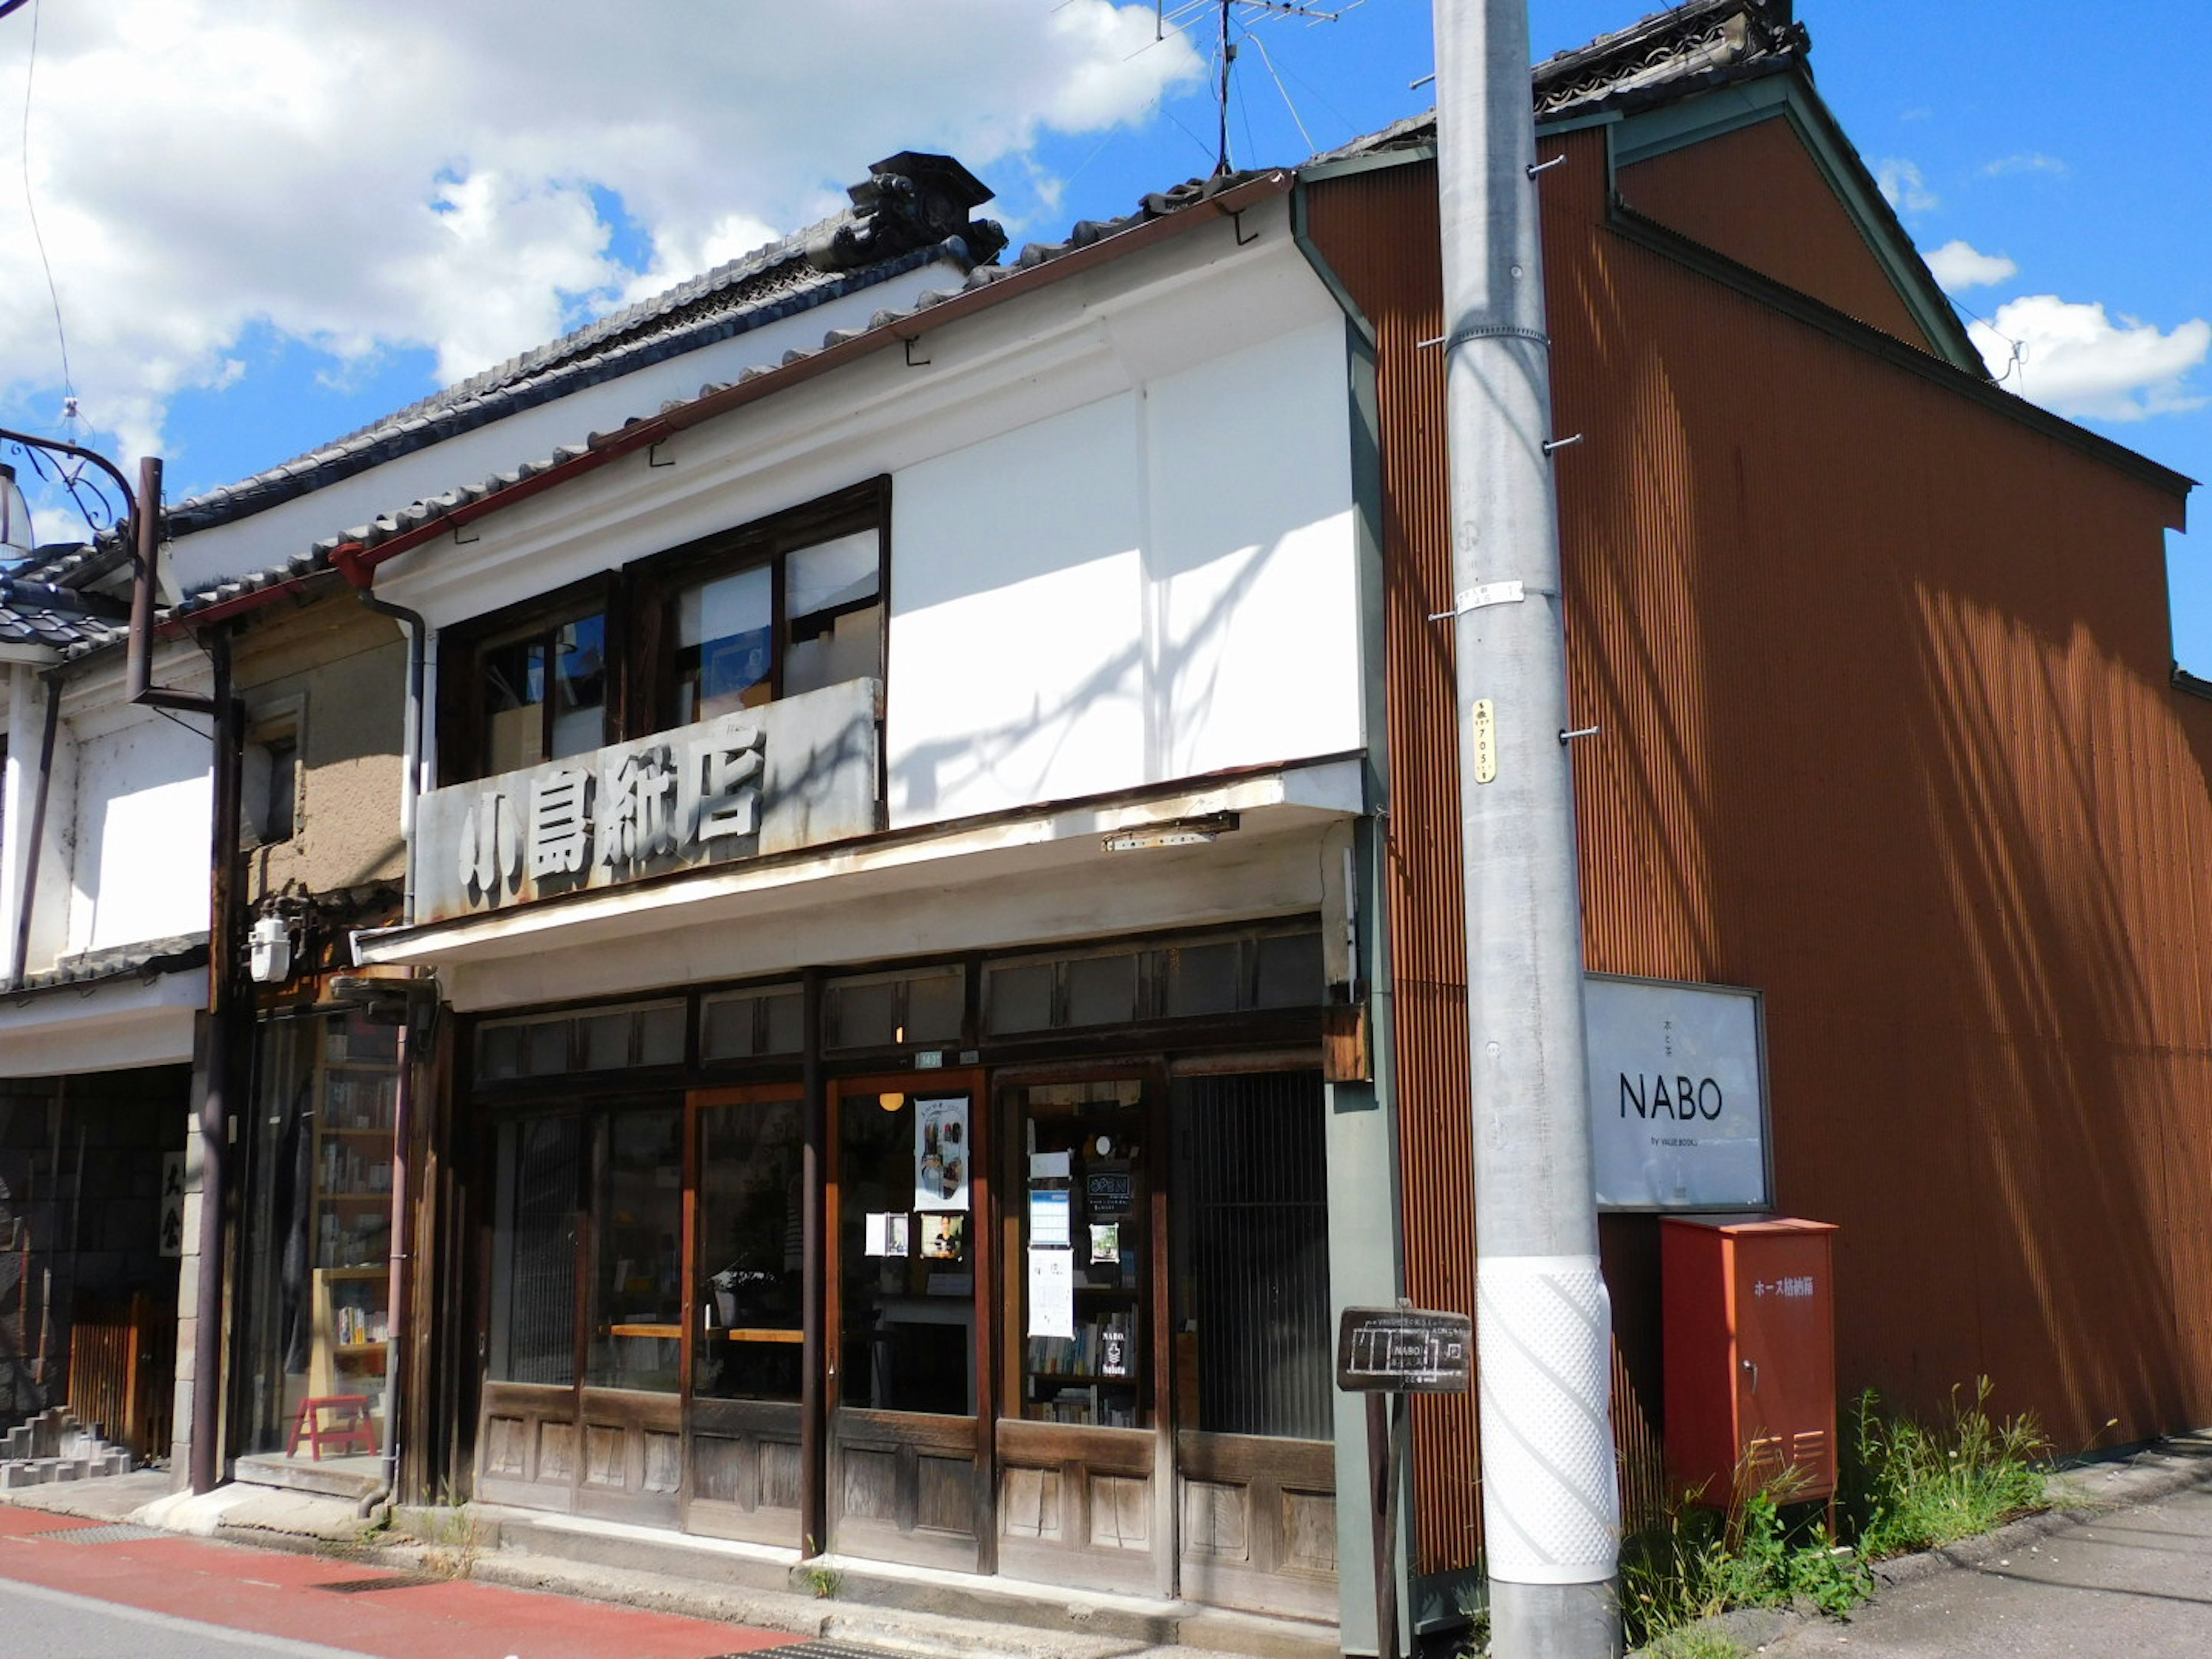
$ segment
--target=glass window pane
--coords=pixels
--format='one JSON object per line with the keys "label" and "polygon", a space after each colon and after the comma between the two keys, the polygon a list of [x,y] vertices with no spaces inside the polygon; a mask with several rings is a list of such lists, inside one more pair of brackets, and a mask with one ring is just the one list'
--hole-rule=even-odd
{"label": "glass window pane", "polygon": [[1261,939],[1258,942],[1256,1007],[1316,1006],[1324,1000],[1326,991],[1321,936],[1315,933]]}
{"label": "glass window pane", "polygon": [[677,1109],[620,1111],[605,1121],[592,1217],[598,1243],[592,1288],[592,1318],[586,1385],[668,1392],[678,1388],[681,1340],[682,1111]]}
{"label": "glass window pane", "polygon": [[565,1386],[574,1382],[574,1358],[577,1185],[581,1139],[578,1120],[565,1116],[538,1118],[503,1125],[500,1138],[500,1176],[495,1222],[494,1285],[500,1288],[494,1309],[489,1375],[499,1380]]}
{"label": "glass window pane", "polygon": [[605,744],[605,710],[606,683],[604,617],[594,615],[562,626],[555,635],[554,714],[552,758],[590,752]]}
{"label": "glass window pane", "polygon": [[568,1041],[571,1022],[564,1018],[536,1022],[524,1028],[526,1048],[525,1075],[534,1076],[557,1074],[570,1070]]}
{"label": "glass window pane", "polygon": [[785,659],[785,695],[791,696],[830,685],[881,676],[882,616],[880,606],[872,605],[840,614],[811,635],[801,636],[794,627]]}
{"label": "glass window pane", "polygon": [[773,572],[763,564],[685,588],[677,597],[677,723],[686,724],[764,702],[772,696]]}
{"label": "glass window pane", "polygon": [[544,696],[544,649],[538,642],[525,641],[487,650],[483,655],[481,692],[485,720],[484,775],[490,775],[537,764],[544,759],[542,702]]}
{"label": "glass window pane", "polygon": [[787,556],[787,613],[792,617],[793,636],[804,636],[830,615],[873,603],[878,593],[879,536],[872,529],[793,550]]}
{"label": "glass window pane", "polygon": [[759,1000],[748,996],[717,998],[706,1001],[702,1007],[702,1058],[708,1061],[748,1058],[756,1052],[756,1019]]}
{"label": "glass window pane", "polygon": [[916,976],[908,981],[904,1042],[910,1043],[957,1041],[962,1035],[965,1000],[965,975],[963,970],[956,970]]}
{"label": "glass window pane", "polygon": [[796,1400],[800,1393],[802,1350],[795,1339],[803,1321],[802,1107],[795,1100],[720,1105],[702,1110],[698,1205],[700,1302],[695,1356],[695,1393],[711,1397]]}
{"label": "glass window pane", "polygon": [[[975,1411],[974,1270],[969,1213],[912,1212],[916,1188],[915,1097],[902,1094],[848,1096],[839,1106],[842,1287],[842,1364],[838,1383],[843,1405],[876,1409],[963,1414]],[[892,1248],[884,1249],[884,1223],[896,1222]]]}
{"label": "glass window pane", "polygon": [[1238,1004],[1242,948],[1237,941],[1169,950],[1167,1013],[1172,1016],[1205,1015],[1234,1011]]}
{"label": "glass window pane", "polygon": [[844,1048],[892,1046],[899,1041],[898,981],[884,981],[870,983],[831,984],[825,994],[826,1046]]}
{"label": "glass window pane", "polygon": [[639,1012],[640,1030],[639,1063],[645,1066],[683,1064],[687,1012],[680,1003],[646,1008]]}
{"label": "glass window pane", "polygon": [[1036,1420],[1109,1427],[1149,1427],[1153,1358],[1149,1312],[1152,1282],[1146,1195],[1149,1184],[1140,1084],[1126,1079],[1020,1090],[1024,1144],[1038,1154],[1066,1153],[1068,1176],[1029,1176],[1022,1206],[1022,1261],[1030,1249],[1067,1250],[1073,1310],[1073,1336],[1032,1335],[1026,1275],[1015,1292],[1013,1346],[1022,1357],[1019,1415]]}
{"label": "glass window pane", "polygon": [[1051,1024],[1054,972],[1052,963],[1033,963],[990,969],[987,979],[987,1026],[993,1035],[1045,1030]]}
{"label": "glass window pane", "polygon": [[485,1082],[514,1079],[522,1074],[523,1048],[523,1028],[512,1024],[502,1024],[481,1027],[478,1045],[478,1079]]}
{"label": "glass window pane", "polygon": [[592,1071],[623,1068],[629,1065],[633,1014],[624,1011],[580,1017],[579,1023],[583,1047],[581,1070]]}
{"label": "glass window pane", "polygon": [[766,996],[767,1013],[765,1038],[762,1052],[770,1054],[797,1054],[803,1047],[803,1005],[800,992],[792,991]]}
{"label": "glass window pane", "polygon": [[1067,964],[1068,990],[1067,1024],[1073,1027],[1128,1023],[1136,1016],[1137,959],[1133,954],[1076,959]]}

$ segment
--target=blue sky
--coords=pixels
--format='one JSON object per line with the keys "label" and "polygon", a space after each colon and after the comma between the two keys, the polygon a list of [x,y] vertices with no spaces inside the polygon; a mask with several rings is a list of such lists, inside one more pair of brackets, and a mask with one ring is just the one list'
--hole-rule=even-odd
{"label": "blue sky", "polygon": [[[764,9],[747,0],[661,0],[614,31],[582,0],[400,0],[337,9],[301,0],[131,0],[99,9],[43,0],[0,21],[1,424],[62,432],[59,346],[18,174],[26,169],[67,329],[82,436],[119,454],[159,446],[176,495],[241,477],[368,422],[455,378],[833,209],[870,159],[900,147],[951,149],[1001,191],[995,211],[1020,240],[1127,210],[1139,195],[1212,165],[1211,22],[1189,4],[1190,33],[1153,42],[1153,6],[1097,0],[819,0],[805,9]],[[1819,88],[1948,278],[1964,308],[2028,345],[2024,390],[2187,475],[2212,478],[2212,276],[2203,92],[2212,73],[2202,0],[2131,0],[2121,21],[2051,0],[1930,6],[1925,0],[1800,0]],[[1288,162],[1426,106],[1431,21],[1426,0],[1363,0],[1331,24],[1279,17],[1241,26],[1230,129],[1237,164]],[[2212,677],[2212,533],[2174,538],[2171,562],[2179,656]],[[1635,20],[1636,0],[1534,0],[1532,37],[1540,56]],[[18,149],[33,21],[40,29],[27,156]]]}

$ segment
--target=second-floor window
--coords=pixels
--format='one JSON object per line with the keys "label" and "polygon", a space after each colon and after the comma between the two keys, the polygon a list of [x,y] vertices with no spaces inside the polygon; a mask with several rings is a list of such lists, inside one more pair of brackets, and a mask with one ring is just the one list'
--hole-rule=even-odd
{"label": "second-floor window", "polygon": [[656,556],[560,593],[448,630],[441,654],[441,772],[446,783],[494,775],[883,672],[888,489],[880,479],[753,525]]}

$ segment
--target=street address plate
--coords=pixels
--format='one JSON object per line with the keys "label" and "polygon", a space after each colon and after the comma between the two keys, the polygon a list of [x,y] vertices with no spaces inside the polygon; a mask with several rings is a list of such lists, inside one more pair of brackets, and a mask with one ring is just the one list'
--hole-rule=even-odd
{"label": "street address plate", "polygon": [[1465,1393],[1471,1384],[1474,1346],[1471,1318],[1459,1313],[1403,1308],[1346,1308],[1340,1317],[1337,1387],[1349,1392]]}

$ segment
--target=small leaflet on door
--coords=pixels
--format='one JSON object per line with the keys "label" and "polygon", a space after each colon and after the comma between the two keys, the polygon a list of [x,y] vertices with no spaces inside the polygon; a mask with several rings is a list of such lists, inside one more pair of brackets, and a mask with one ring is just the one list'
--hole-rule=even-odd
{"label": "small leaflet on door", "polygon": [[906,1257],[908,1254],[908,1215],[902,1212],[868,1212],[865,1218],[863,1249],[866,1255],[875,1257]]}
{"label": "small leaflet on door", "polygon": [[1031,1190],[1030,1194],[1030,1242],[1035,1246],[1067,1246],[1070,1243],[1071,1194],[1065,1190]]}
{"label": "small leaflet on door", "polygon": [[968,1132],[968,1098],[964,1096],[915,1098],[915,1192],[913,1209],[918,1212],[965,1212],[969,1208],[969,1188],[971,1158]]}
{"label": "small leaflet on door", "polygon": [[1074,1334],[1073,1251],[1064,1247],[1032,1247],[1028,1252],[1029,1279],[1029,1336],[1073,1338]]}

